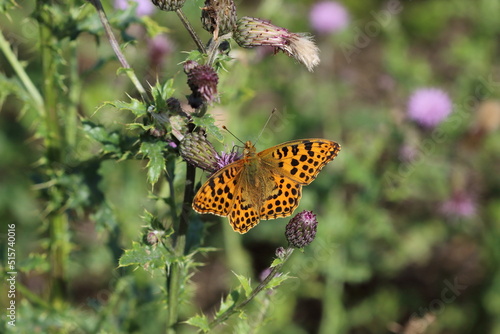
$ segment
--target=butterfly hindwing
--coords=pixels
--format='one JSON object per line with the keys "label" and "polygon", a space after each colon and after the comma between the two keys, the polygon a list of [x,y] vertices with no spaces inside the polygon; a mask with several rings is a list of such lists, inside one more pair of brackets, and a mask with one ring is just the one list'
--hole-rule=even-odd
{"label": "butterfly hindwing", "polygon": [[244,192],[240,190],[237,194],[233,205],[228,216],[231,227],[232,226],[233,230],[243,234],[247,232],[251,228],[258,224],[260,220],[260,216],[248,199],[244,199]]}
{"label": "butterfly hindwing", "polygon": [[264,201],[260,211],[261,219],[274,219],[280,217],[285,217],[291,215],[298,205],[301,197],[301,185],[287,178],[277,174],[273,174],[273,179],[275,187],[270,195]]}

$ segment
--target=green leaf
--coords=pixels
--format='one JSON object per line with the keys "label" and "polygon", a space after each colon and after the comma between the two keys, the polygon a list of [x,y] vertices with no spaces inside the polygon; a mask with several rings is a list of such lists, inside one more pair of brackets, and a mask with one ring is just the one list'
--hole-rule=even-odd
{"label": "green leaf", "polygon": [[159,113],[167,110],[167,105],[166,101],[174,94],[175,90],[173,87],[174,82],[173,79],[169,79],[162,85],[157,80],[155,86],[151,87],[151,95],[153,96],[154,102],[156,109],[155,111]]}
{"label": "green leaf", "polygon": [[224,137],[223,137],[222,133],[219,128],[215,125],[215,119],[209,114],[205,114],[202,118],[197,117],[193,117],[193,123],[197,126],[202,127],[206,129],[208,133],[215,137],[219,142],[223,142]]}
{"label": "green leaf", "polygon": [[239,292],[234,290],[227,296],[225,300],[222,301],[219,309],[216,313],[216,317],[220,316],[221,315],[227,311],[235,306],[238,301],[240,297],[240,296]]}
{"label": "green leaf", "polygon": [[47,254],[35,253],[30,253],[27,259],[24,259],[19,262],[17,268],[19,271],[27,273],[34,271],[40,273],[48,273],[50,270],[50,264],[47,258]]}
{"label": "green leaf", "polygon": [[82,122],[83,131],[89,136],[93,139],[102,144],[102,148],[104,153],[121,153],[120,140],[120,135],[115,132],[110,132],[102,126],[86,120]]}
{"label": "green leaf", "polygon": [[275,258],[272,263],[271,262],[270,268],[273,268],[280,264],[281,264],[285,261],[283,259],[279,258]]}
{"label": "green leaf", "polygon": [[17,8],[19,5],[13,0],[3,0],[5,1],[0,1],[0,13],[4,14],[8,12],[11,9]]}
{"label": "green leaf", "polygon": [[130,102],[118,101],[109,101],[104,103],[107,105],[111,105],[119,109],[120,110],[127,110],[132,112],[136,117],[140,117],[146,115],[147,113],[147,105],[139,100],[133,98],[132,97]]}
{"label": "green leaf", "polygon": [[188,52],[187,51],[188,55],[186,58],[186,62],[188,60],[192,60],[197,62],[199,63],[203,63],[205,62],[204,57],[205,59],[206,55],[197,50],[192,50],[194,51]]}
{"label": "green leaf", "polygon": [[242,275],[239,275],[233,272],[239,281],[245,293],[245,297],[248,297],[252,292],[251,284],[250,279]]}
{"label": "green leaf", "polygon": [[147,174],[149,183],[154,184],[158,181],[161,174],[165,169],[165,165],[166,161],[163,152],[166,147],[167,143],[160,141],[156,141],[152,142],[142,142],[140,149],[140,153],[143,153],[149,160],[147,166],[148,170]]}
{"label": "green leaf", "polygon": [[162,246],[156,247],[148,245],[143,245],[134,241],[131,249],[126,250],[119,260],[119,267],[124,267],[133,265],[140,266],[147,270],[155,269],[159,268],[163,269],[166,265],[169,266],[174,260],[173,256],[169,253]]}
{"label": "green leaf", "polygon": [[267,289],[272,289],[278,287],[281,283],[290,278],[291,277],[287,274],[281,273],[283,274],[279,274],[272,278],[268,284],[266,286]]}
{"label": "green leaf", "polygon": [[139,19],[144,26],[145,27],[149,37],[152,38],[160,34],[165,33],[169,33],[171,30],[166,27],[159,25],[157,21],[146,15],[147,16],[143,16]]}
{"label": "green leaf", "polygon": [[209,325],[209,321],[207,317],[203,315],[197,315],[195,316],[190,318],[185,322],[188,324],[199,328],[205,332],[208,332],[210,329]]}

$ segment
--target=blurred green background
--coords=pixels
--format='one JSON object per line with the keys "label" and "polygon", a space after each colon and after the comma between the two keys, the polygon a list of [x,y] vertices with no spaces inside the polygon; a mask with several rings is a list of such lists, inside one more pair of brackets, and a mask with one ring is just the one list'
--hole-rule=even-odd
{"label": "blurred green background", "polygon": [[[320,173],[316,181],[304,189],[299,210],[314,210],[320,220],[316,240],[302,253],[296,251],[285,269],[296,277],[275,290],[261,333],[500,333],[500,19],[500,2],[496,0],[405,1],[347,0],[340,3],[350,12],[350,24],[340,32],[315,35],[322,61],[312,74],[288,56],[256,49],[246,51],[232,42],[231,61],[219,75],[220,103],[208,108],[220,125],[224,124],[242,140],[256,140],[273,108],[278,111],[257,142],[258,151],[288,140],[312,137],[328,138],[343,145],[339,156]],[[144,209],[161,215],[166,206],[153,198],[146,176],[146,160],[97,160],[101,146],[82,131],[84,119],[103,126],[106,130],[138,137],[137,131],[126,129],[134,115],[102,104],[106,101],[124,100],[137,95],[126,76],[115,74],[119,66],[105,37],[82,33],[71,42],[75,52],[61,56],[77,63],[79,86],[58,94],[76,95],[74,124],[62,124],[74,150],[64,158],[65,174],[50,176],[39,171],[47,150],[39,130],[43,119],[21,99],[0,92],[0,210],[3,272],[7,271],[7,224],[16,223],[16,254],[18,266],[18,324],[10,332],[83,333],[99,328],[99,333],[159,333],[166,308],[158,299],[164,280],[140,269],[117,268],[119,255],[142,237]],[[225,218],[204,215],[208,228],[203,244],[220,250],[198,260],[205,264],[195,272],[181,316],[185,318],[197,312],[212,312],[225,294],[238,283],[232,272],[257,278],[270,265],[277,247],[286,245],[284,230],[288,218],[263,222],[243,236],[233,233]],[[153,55],[143,19],[126,24],[121,39],[132,36],[137,40],[123,50],[143,84],[175,78],[175,96],[183,102],[190,92],[180,63],[195,46],[174,13],[156,11],[148,18],[167,28],[168,48],[159,61]],[[0,28],[37,88],[43,80],[40,60],[38,24],[32,16],[35,4],[23,3],[1,15]],[[70,262],[65,269],[67,296],[64,312],[46,303],[50,280],[46,256],[50,241],[45,218],[56,205],[68,219],[67,244]],[[308,14],[314,2],[309,0],[237,1],[238,15],[265,18],[294,32],[311,32]],[[406,117],[407,100],[415,89],[434,86],[447,92],[453,103],[453,113],[434,129],[425,129]],[[201,1],[188,1],[183,9],[204,41],[210,37],[199,21]],[[0,71],[7,78],[16,76],[5,56],[0,54]],[[103,3],[116,29],[121,13],[109,3]],[[175,186],[181,193],[184,164],[180,159],[175,162],[179,179]],[[162,181],[152,190],[158,197],[169,193],[168,185]],[[218,148],[229,149],[236,140],[228,134]],[[2,285],[0,299],[4,311],[7,300],[7,285]],[[219,327],[218,332],[245,332],[245,328]],[[98,20],[88,20],[89,29],[99,29]],[[470,213],[460,214],[460,204],[472,207]],[[187,325],[180,328],[181,333],[196,332]],[[387,10],[391,5],[400,5],[397,14]],[[81,2],[84,11],[94,11],[88,3]],[[55,189],[49,184],[52,179],[59,180]],[[200,171],[197,182],[206,179]]]}

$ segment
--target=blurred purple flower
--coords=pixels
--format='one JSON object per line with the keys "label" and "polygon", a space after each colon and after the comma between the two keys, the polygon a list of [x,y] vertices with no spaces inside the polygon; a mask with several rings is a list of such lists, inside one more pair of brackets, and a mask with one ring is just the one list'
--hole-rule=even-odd
{"label": "blurred purple flower", "polygon": [[270,273],[271,275],[272,270],[271,268],[267,268],[263,270],[259,275],[259,279],[261,282],[265,280],[268,276]]}
{"label": "blurred purple flower", "polygon": [[137,2],[138,4],[136,10],[136,12],[137,16],[141,16],[150,15],[155,11],[155,7],[151,1],[152,0],[115,0],[114,3],[114,8],[124,10],[128,8],[131,2]]}
{"label": "blurred purple flower", "polygon": [[399,153],[399,157],[401,161],[408,163],[414,161],[418,156],[419,152],[414,146],[407,144],[405,144],[400,148]]}
{"label": "blurred purple flower", "polygon": [[349,14],[346,8],[340,3],[333,1],[322,1],[313,5],[313,6],[309,14],[309,18],[312,28],[318,32],[318,33],[327,34],[339,31],[347,27],[350,20]]}
{"label": "blurred purple flower", "polygon": [[162,65],[164,60],[166,56],[172,52],[173,48],[171,40],[165,35],[161,34],[156,36],[148,41],[148,47],[150,62],[152,67],[154,68]]}
{"label": "blurred purple flower", "polygon": [[453,196],[442,204],[440,210],[445,215],[453,217],[461,217],[465,218],[472,217],[476,212],[476,203],[473,197],[469,195],[464,192],[456,192]]}
{"label": "blurred purple flower", "polygon": [[447,93],[439,89],[433,88],[422,88],[415,91],[410,97],[408,103],[408,114],[409,118],[426,127],[434,127],[443,121],[452,111],[452,103]]}

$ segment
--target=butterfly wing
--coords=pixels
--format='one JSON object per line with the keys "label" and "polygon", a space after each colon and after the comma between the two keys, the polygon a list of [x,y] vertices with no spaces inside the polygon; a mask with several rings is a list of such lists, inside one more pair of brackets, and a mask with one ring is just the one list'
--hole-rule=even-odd
{"label": "butterfly wing", "polygon": [[241,197],[240,177],[243,163],[240,161],[236,161],[213,174],[202,186],[194,197],[192,205],[193,209],[199,213],[209,213],[221,216],[228,216],[235,202],[235,198],[239,196]]}
{"label": "butterfly wing", "polygon": [[210,177],[198,191],[193,200],[192,208],[199,213],[208,213],[223,216],[228,216],[230,224],[234,230],[240,233],[245,233],[259,222],[259,215],[243,192],[241,175],[244,167],[244,161],[240,160],[229,165],[223,168]]}
{"label": "butterfly wing", "polygon": [[314,180],[323,167],[337,156],[341,148],[339,144],[335,142],[323,139],[304,139],[286,142],[270,148],[258,153],[263,165],[280,175],[302,185],[308,185]]}
{"label": "butterfly wing", "polygon": [[260,219],[259,215],[260,216],[254,207],[246,197],[243,191],[239,191],[235,198],[234,204],[228,216],[230,225],[232,226],[233,230],[242,234],[246,233],[250,229],[259,223]]}
{"label": "butterfly wing", "polygon": [[308,185],[314,180],[320,171],[325,165],[336,157],[341,148],[339,144],[332,141],[321,139],[305,139],[286,142],[258,153],[262,166],[271,172],[275,186],[272,192],[265,200],[260,210],[261,219],[272,219],[291,215],[298,205],[301,197],[302,185]]}
{"label": "butterfly wing", "polygon": [[272,192],[265,200],[260,210],[261,219],[274,219],[280,217],[285,217],[291,215],[298,205],[301,197],[301,190],[302,186],[298,183],[288,178],[278,174],[273,174],[272,176],[275,186]]}

